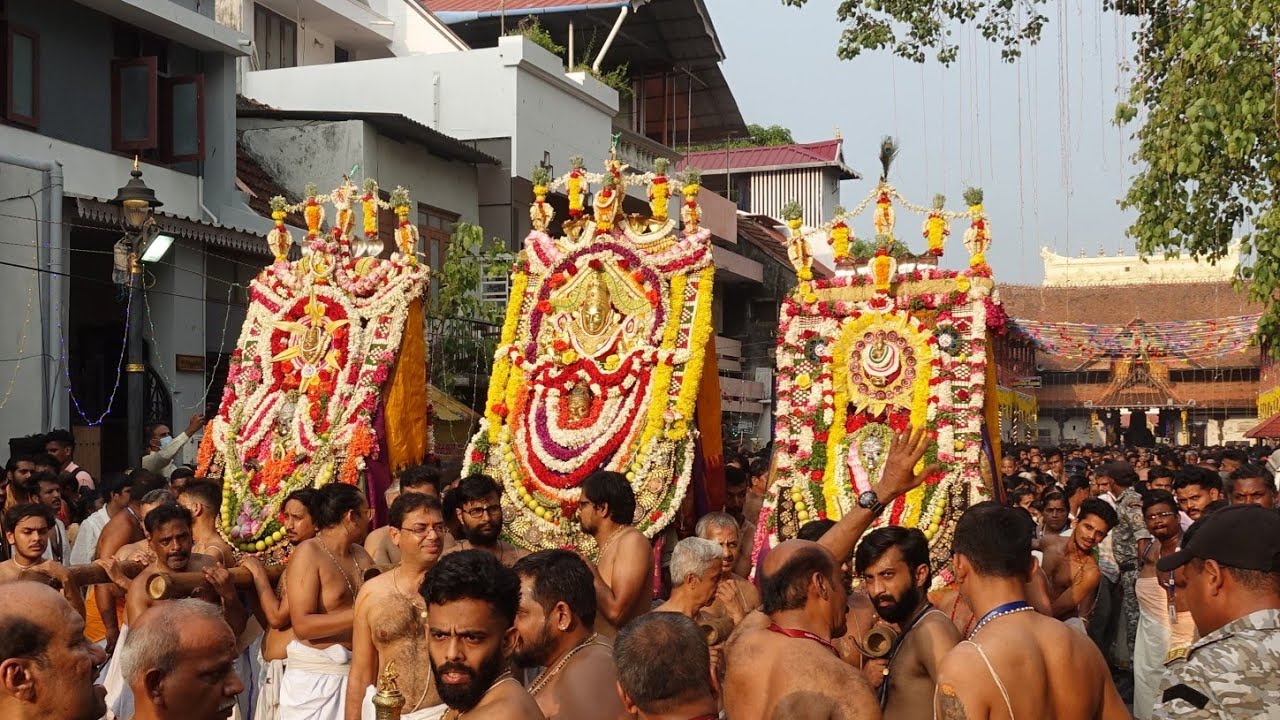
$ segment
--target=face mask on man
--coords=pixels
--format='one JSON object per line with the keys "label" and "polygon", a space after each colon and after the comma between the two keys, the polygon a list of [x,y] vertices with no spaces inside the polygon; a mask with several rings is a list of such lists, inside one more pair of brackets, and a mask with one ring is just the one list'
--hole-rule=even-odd
{"label": "face mask on man", "polygon": [[160,438],[159,443],[160,448],[162,449],[166,447],[171,443],[173,439],[171,435],[167,435]]}

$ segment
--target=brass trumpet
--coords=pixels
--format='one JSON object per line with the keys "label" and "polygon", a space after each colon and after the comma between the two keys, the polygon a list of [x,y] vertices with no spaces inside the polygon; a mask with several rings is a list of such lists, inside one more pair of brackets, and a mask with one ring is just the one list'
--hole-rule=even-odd
{"label": "brass trumpet", "polygon": [[863,654],[870,658],[883,658],[890,654],[900,637],[898,632],[890,626],[882,622],[876,622],[862,638],[860,643]]}

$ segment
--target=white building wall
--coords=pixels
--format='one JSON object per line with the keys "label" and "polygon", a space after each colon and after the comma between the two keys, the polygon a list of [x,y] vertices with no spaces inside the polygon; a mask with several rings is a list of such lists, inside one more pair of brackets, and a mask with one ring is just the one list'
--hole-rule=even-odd
{"label": "white building wall", "polygon": [[298,198],[303,197],[307,183],[315,183],[324,193],[340,185],[344,173],[349,173],[354,165],[360,164],[365,175],[374,176],[364,168],[365,146],[364,123],[357,120],[322,122],[317,123],[268,119],[240,119],[240,142],[285,189]]}
{"label": "white building wall", "polygon": [[174,434],[180,433],[193,413],[204,412],[205,373],[177,372],[176,355],[204,356],[206,351],[206,321],[204,309],[205,277],[205,257],[203,243],[179,238],[160,263],[149,264],[146,268],[150,282],[147,292],[148,323],[143,328],[150,352],[148,362],[159,374],[170,391],[173,409],[172,426]]}
{"label": "white building wall", "polygon": [[381,186],[388,191],[400,184],[408,188],[414,201],[458,213],[462,221],[476,224],[479,220],[479,198],[476,168],[470,164],[446,160],[430,154],[424,147],[400,142],[375,134],[372,145],[366,145],[367,174],[377,179]]}

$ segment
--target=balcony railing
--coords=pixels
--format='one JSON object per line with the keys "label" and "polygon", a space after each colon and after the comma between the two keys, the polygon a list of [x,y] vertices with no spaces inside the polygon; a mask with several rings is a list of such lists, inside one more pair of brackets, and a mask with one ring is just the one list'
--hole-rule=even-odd
{"label": "balcony railing", "polygon": [[682,155],[676,151],[664,145],[626,128],[615,124],[613,130],[619,135],[618,154],[620,159],[638,173],[654,172],[656,160],[660,157],[670,160],[673,168]]}

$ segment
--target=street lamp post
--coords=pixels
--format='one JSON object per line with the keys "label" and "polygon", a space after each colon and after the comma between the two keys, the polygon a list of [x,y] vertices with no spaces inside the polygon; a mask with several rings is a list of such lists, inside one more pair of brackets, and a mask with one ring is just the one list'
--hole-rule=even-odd
{"label": "street lamp post", "polygon": [[154,230],[154,209],[162,205],[153,192],[143,181],[136,157],[130,180],[118,190],[116,197],[110,202],[120,208],[122,225],[125,229],[129,249],[128,262],[127,364],[125,368],[127,375],[127,431],[128,467],[139,467],[144,453],[143,425],[144,421],[144,386],[146,362],[142,331],[143,326],[141,246],[146,242],[148,234]]}

